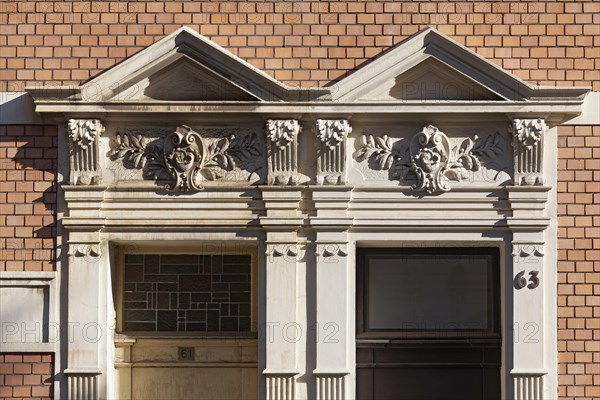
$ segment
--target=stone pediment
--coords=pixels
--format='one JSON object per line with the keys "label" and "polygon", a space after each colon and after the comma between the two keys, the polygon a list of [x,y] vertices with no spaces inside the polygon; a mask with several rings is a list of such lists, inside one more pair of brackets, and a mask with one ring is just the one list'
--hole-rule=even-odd
{"label": "stone pediment", "polygon": [[144,101],[158,100],[163,101],[259,101],[258,97],[250,92],[188,56],[179,53],[172,57],[176,59],[158,67],[149,74],[145,74],[122,86],[115,92],[111,100]]}
{"label": "stone pediment", "polygon": [[416,101],[421,100],[468,100],[472,101],[481,100],[487,101],[494,100],[506,100],[499,95],[470,77],[430,56],[404,73],[377,85],[375,89],[361,96],[361,100],[383,101],[406,100]]}
{"label": "stone pediment", "polygon": [[584,98],[590,88],[544,87],[530,85],[432,28],[428,28],[409,38],[332,86],[304,88],[287,86],[189,28],[182,27],[159,41],[79,86],[28,87],[38,113],[63,113],[96,119],[98,115],[139,114],[171,117],[176,114],[211,115],[262,115],[266,118],[286,118],[310,112],[332,118],[347,118],[352,115],[379,114],[390,116],[400,114],[493,114],[525,119],[532,115],[541,116],[550,124],[559,123],[579,115]]}
{"label": "stone pediment", "polygon": [[66,99],[80,103],[137,103],[160,102],[252,102],[263,101],[278,102],[282,101],[314,99],[324,93],[328,93],[328,89],[314,89],[310,90],[288,87],[200,34],[187,27],[182,27],[159,41],[79,86],[71,87],[47,87],[43,90],[29,89],[34,96],[50,99]]}
{"label": "stone pediment", "polygon": [[566,95],[552,88],[532,86],[432,28],[427,28],[395,46],[372,62],[364,66],[335,85],[332,91],[333,100],[354,102],[369,101],[450,101],[454,100],[473,101],[519,101],[557,99]]}

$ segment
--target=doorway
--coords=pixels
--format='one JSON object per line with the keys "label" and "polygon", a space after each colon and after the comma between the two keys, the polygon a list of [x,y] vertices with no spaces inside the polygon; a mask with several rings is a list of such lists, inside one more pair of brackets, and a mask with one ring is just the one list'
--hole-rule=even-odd
{"label": "doorway", "polygon": [[464,248],[431,247],[413,248],[375,248],[357,249],[357,336],[356,340],[357,380],[357,399],[431,400],[435,399],[484,400],[501,399],[501,365],[502,355],[500,313],[499,249],[490,247]]}

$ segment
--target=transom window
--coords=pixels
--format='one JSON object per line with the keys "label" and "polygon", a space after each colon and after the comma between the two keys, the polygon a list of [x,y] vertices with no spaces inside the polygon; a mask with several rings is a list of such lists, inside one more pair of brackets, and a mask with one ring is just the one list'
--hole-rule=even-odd
{"label": "transom window", "polygon": [[227,254],[219,255],[197,255],[185,254],[175,255],[141,254],[130,254],[125,256],[125,264],[123,300],[123,332],[208,332],[212,333],[247,332],[252,331],[252,258],[250,254],[240,255]]}
{"label": "transom window", "polygon": [[406,334],[424,336],[442,333],[447,336],[481,335],[486,336],[498,334],[499,303],[498,298],[498,250],[494,248],[403,248],[399,249],[364,249],[360,251],[358,289],[359,314],[358,318],[359,334],[366,336],[392,336]]}

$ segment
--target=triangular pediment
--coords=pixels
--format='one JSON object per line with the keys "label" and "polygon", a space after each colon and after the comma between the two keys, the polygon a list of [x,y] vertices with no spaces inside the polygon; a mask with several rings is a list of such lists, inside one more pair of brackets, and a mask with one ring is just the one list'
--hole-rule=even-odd
{"label": "triangular pediment", "polygon": [[449,67],[433,57],[429,57],[407,71],[377,85],[377,87],[361,96],[361,100],[383,100],[387,101],[400,100],[483,100],[487,101],[494,100],[503,100],[503,98],[469,77]]}
{"label": "triangular pediment", "polygon": [[437,101],[441,100],[484,101],[523,101],[532,95],[533,88],[523,81],[446,36],[431,28],[427,28],[404,41],[335,85],[333,99],[341,101]]}
{"label": "triangular pediment", "polygon": [[149,74],[138,75],[135,80],[130,81],[126,86],[122,85],[119,91],[115,91],[113,98],[132,100],[189,101],[258,101],[258,97],[191,58],[177,53],[177,59],[170,62]]}
{"label": "triangular pediment", "polygon": [[78,87],[73,88],[72,100],[109,103],[114,102],[134,102],[138,103],[151,102],[243,102],[301,100],[317,98],[330,91],[321,88],[303,89],[289,87],[282,83],[189,28],[183,27]]}
{"label": "triangular pediment", "polygon": [[33,97],[37,112],[77,113],[81,115],[93,115],[98,112],[111,113],[248,113],[302,115],[310,109],[328,115],[367,113],[437,112],[456,113],[490,111],[492,106],[498,112],[513,115],[529,115],[529,110],[539,115],[541,109],[553,111],[557,104],[563,104],[561,120],[577,113],[589,88],[546,87],[530,85],[432,28],[427,28],[395,46],[335,84],[325,87],[293,87],[282,83],[188,27],[183,27],[79,86],[33,87],[25,88]]}

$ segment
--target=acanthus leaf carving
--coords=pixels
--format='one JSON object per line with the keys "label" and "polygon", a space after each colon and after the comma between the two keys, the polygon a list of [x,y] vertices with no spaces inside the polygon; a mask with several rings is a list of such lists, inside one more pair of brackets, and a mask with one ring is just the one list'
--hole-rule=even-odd
{"label": "acanthus leaf carving", "polygon": [[513,137],[514,159],[514,181],[515,185],[540,185],[544,183],[543,174],[543,136],[547,130],[546,121],[539,119],[516,119],[512,121],[511,129]]}
{"label": "acanthus leaf carving", "polygon": [[520,143],[528,149],[531,149],[536,144],[541,141],[543,135],[547,128],[543,119],[515,119],[513,122],[513,129],[515,137]]}
{"label": "acanthus leaf carving", "polygon": [[69,119],[67,123],[67,130],[69,138],[70,172],[70,183],[80,185],[95,185],[101,183],[101,173],[100,171],[98,137],[104,132],[104,127],[99,119]]}
{"label": "acanthus leaf carving", "polygon": [[317,165],[318,169],[316,178],[318,184],[344,184],[346,180],[346,168],[345,164],[346,150],[346,138],[351,133],[352,129],[347,120],[322,120],[320,119],[316,121],[315,127],[317,139]]}
{"label": "acanthus leaf carving", "polygon": [[[118,132],[115,139],[116,144],[109,154],[114,159],[121,159],[132,167],[138,169],[144,169],[154,180],[167,176],[171,181],[165,188],[170,191],[189,192],[195,192],[203,189],[202,181],[224,180],[228,179],[227,173],[243,166],[253,165],[253,160],[260,159],[261,152],[258,146],[258,140],[254,133],[243,135],[239,138],[233,134],[210,141],[188,126],[182,125],[165,137],[152,141],[148,139],[140,132]],[[251,175],[257,171],[249,171]]]}
{"label": "acanthus leaf carving", "polygon": [[89,119],[90,120],[74,119],[68,119],[68,129],[71,142],[82,149],[90,148],[96,139],[97,135],[101,134],[104,130],[104,129],[99,120]]}
{"label": "acanthus leaf carving", "polygon": [[371,166],[376,169],[390,171],[390,178],[404,180],[411,171],[419,181],[411,187],[415,191],[424,191],[430,194],[451,190],[446,181],[461,181],[468,178],[470,172],[478,171],[481,167],[481,156],[493,159],[503,154],[504,151],[500,145],[500,135],[497,133],[487,136],[485,140],[480,140],[476,134],[473,138],[464,138],[456,145],[452,147],[449,138],[437,128],[431,125],[424,128],[410,139],[408,146],[394,143],[391,137],[387,135],[380,136],[366,135],[361,136],[358,149],[354,154],[355,159],[360,162],[368,160]]}
{"label": "acanthus leaf carving", "polygon": [[297,185],[300,180],[298,169],[297,136],[302,129],[298,121],[294,119],[280,120],[275,120],[269,119],[266,125],[268,154],[269,174],[269,184],[288,185]]}

